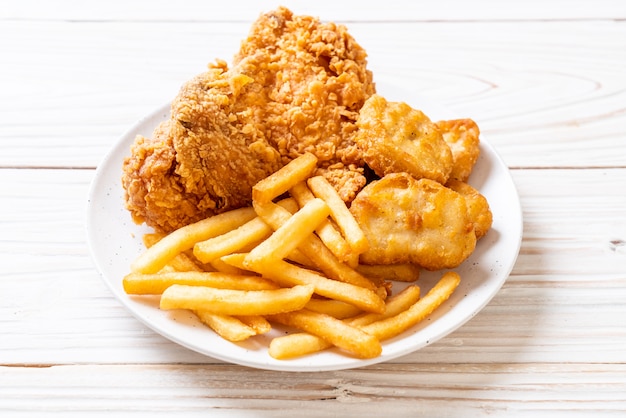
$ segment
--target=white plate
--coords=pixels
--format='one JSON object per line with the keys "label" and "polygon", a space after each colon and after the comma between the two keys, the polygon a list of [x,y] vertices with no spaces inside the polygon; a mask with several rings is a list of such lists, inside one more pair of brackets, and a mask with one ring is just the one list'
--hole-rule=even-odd
{"label": "white plate", "polygon": [[[104,280],[115,296],[134,316],[156,332],[173,341],[192,350],[220,360],[261,369],[292,371],[318,371],[354,368],[390,360],[412,352],[439,340],[459,327],[479,312],[499,290],[511,271],[518,254],[522,235],[522,215],[518,196],[508,169],[489,143],[481,136],[481,154],[469,182],[487,197],[493,213],[493,226],[486,236],[480,240],[473,255],[455,270],[463,277],[461,284],[452,297],[425,321],[395,338],[384,342],[382,355],[374,359],[360,360],[331,349],[317,354],[290,360],[275,360],[266,353],[270,338],[284,331],[276,330],[265,336],[256,336],[243,343],[232,343],[224,340],[203,325],[191,314],[181,311],[160,311],[157,297],[131,297],[122,290],[122,278],[128,273],[130,264],[143,250],[142,235],[150,231],[147,227],[134,224],[124,206],[121,178],[123,160],[130,152],[130,147],[137,133],[150,136],[155,126],[169,115],[169,105],[159,109],[139,122],[124,134],[98,167],[89,192],[87,224],[87,237],[93,259]],[[378,82],[378,91],[391,100],[401,100],[421,109],[434,120],[455,118],[450,111],[416,96],[409,91]],[[424,295],[442,273],[424,273],[418,282]]]}

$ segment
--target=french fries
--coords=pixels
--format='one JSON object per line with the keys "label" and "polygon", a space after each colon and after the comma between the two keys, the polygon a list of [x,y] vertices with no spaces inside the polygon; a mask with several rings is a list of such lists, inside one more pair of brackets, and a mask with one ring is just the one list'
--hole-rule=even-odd
{"label": "french fries", "polygon": [[186,226],[179,229],[164,237],[152,246],[131,264],[131,271],[139,273],[155,273],[165,266],[168,262],[179,254],[186,250],[192,249],[196,243],[227,232],[241,225],[254,218],[256,215],[253,208],[242,208],[220,214]]}
{"label": "french fries", "polygon": [[326,201],[330,208],[331,215],[343,233],[348,243],[355,253],[360,254],[368,249],[368,241],[360,227],[337,192],[329,182],[323,176],[316,176],[308,179],[308,184],[314,195]]}
{"label": "french fries", "polygon": [[277,289],[278,287],[274,282],[256,276],[231,274],[218,272],[201,272],[193,271],[181,272],[173,271],[154,274],[131,273],[124,277],[123,282],[124,291],[128,294],[146,295],[149,294],[161,294],[169,287],[175,284],[194,286],[205,286],[226,289],[249,290],[262,290]]}
{"label": "french fries", "polygon": [[426,296],[408,309],[397,315],[368,325],[362,329],[369,334],[375,335],[381,340],[385,340],[394,337],[423,320],[445,301],[449,298],[460,283],[460,276],[455,272],[446,272],[435,286],[428,292]]}
{"label": "french fries", "polygon": [[312,173],[316,167],[317,163],[317,157],[310,153],[306,153],[301,156],[293,160],[275,173],[260,181],[252,188],[252,196],[253,200],[262,204],[269,202],[286,192],[296,184],[307,179]]}
{"label": "french fries", "polygon": [[[306,153],[255,185],[252,192],[252,206],[223,213],[184,227],[169,234],[147,234],[144,239],[147,250],[131,264],[129,273],[123,279],[123,288],[128,295],[160,295],[160,310],[186,309],[196,314],[198,320],[224,339],[236,343],[270,331],[276,323],[303,331],[273,338],[268,347],[268,354],[277,359],[288,359],[334,347],[351,356],[366,359],[379,356],[383,350],[381,341],[395,336],[421,321],[449,297],[459,284],[460,278],[456,273],[446,273],[432,290],[420,301],[420,287],[412,284],[396,295],[387,298],[391,280],[411,282],[418,280],[420,270],[410,265],[382,266],[363,266],[358,264],[359,255],[368,249],[367,239],[345,204],[327,180],[320,176],[313,176],[318,158]],[[285,193],[290,196],[277,202]]]}
{"label": "french fries", "polygon": [[389,280],[405,282],[414,282],[418,280],[420,275],[420,269],[417,265],[411,264],[399,264],[377,265],[370,265],[358,264],[355,270],[365,276],[373,280],[380,280],[382,281]]}
{"label": "french fries", "polygon": [[249,253],[244,263],[249,269],[254,271],[256,267],[264,270],[271,267],[273,262],[285,258],[298,247],[300,243],[308,237],[323,220],[327,219],[330,212],[329,208],[323,200],[319,199],[314,199],[309,202],[297,212],[293,215],[267,239],[260,244]]}
{"label": "french fries", "polygon": [[308,310],[326,314],[336,318],[341,319],[352,317],[361,313],[361,309],[351,304],[345,302],[329,299],[312,299],[304,306]]}
{"label": "french fries", "polygon": [[[341,261],[349,261],[350,249],[346,241],[330,219],[325,219],[316,229],[316,233],[329,250]],[[301,208],[316,197],[315,196],[308,187],[306,182],[301,182],[292,187],[290,190],[291,195],[295,198]]]}
{"label": "french fries", "polygon": [[245,340],[252,336],[257,335],[257,331],[237,318],[232,316],[216,314],[211,312],[200,310],[194,311],[200,320],[200,321],[212,329],[223,338],[232,342],[237,342]]}
{"label": "french fries", "polygon": [[[256,247],[256,244],[268,238],[273,232],[272,228],[261,218],[257,216],[239,227],[223,234],[209,239],[205,241],[197,242],[193,247],[193,254],[197,259],[203,263],[212,263],[221,256],[240,251],[248,246]],[[277,204],[284,210],[290,213],[298,211],[298,204],[292,199],[285,199]]]}
{"label": "french fries", "polygon": [[[311,234],[304,238],[298,249],[315,265],[330,278],[336,280],[375,290],[377,286],[383,284],[379,281],[376,283],[364,277],[348,265],[339,261],[332,252],[328,249],[317,235]],[[280,228],[284,223],[288,221],[291,215],[287,210],[273,203],[261,205],[254,205],[260,217],[274,229]]]}
{"label": "french fries", "polygon": [[[303,309],[299,311],[286,314],[273,315],[271,319],[284,324],[301,329],[310,333],[316,335],[332,344],[349,352],[360,358],[372,358],[381,354],[382,350],[382,346],[377,338],[328,315]],[[270,345],[270,356],[272,354],[271,343]]]}
{"label": "french fries", "polygon": [[314,290],[313,286],[307,285],[300,285],[289,288],[266,290],[244,290],[224,289],[202,286],[192,286],[175,284],[167,288],[160,297],[160,308],[165,310],[172,309],[182,309],[199,310],[226,315],[270,315],[302,309],[310,299]]}
{"label": "french fries", "polygon": [[[271,341],[269,349],[269,354],[276,359],[284,359],[296,357],[314,353],[334,346],[331,342],[319,335],[314,335],[314,332],[306,332],[304,333],[296,333],[285,336],[277,337]],[[413,304],[419,300],[420,290],[418,286],[411,285],[405,288],[402,292],[388,300],[386,306],[386,311],[382,314],[377,314],[367,313],[356,315],[351,318],[345,319],[345,323],[353,327],[361,328],[366,325],[394,316],[409,308]]]}
{"label": "french fries", "polygon": [[369,289],[330,279],[320,274],[307,269],[302,268],[284,261],[276,261],[271,271],[266,270],[262,271],[265,277],[271,280],[275,281],[284,286],[301,285],[312,285],[318,295],[352,304],[368,312],[375,312],[379,313],[384,311],[384,300],[376,293]]}

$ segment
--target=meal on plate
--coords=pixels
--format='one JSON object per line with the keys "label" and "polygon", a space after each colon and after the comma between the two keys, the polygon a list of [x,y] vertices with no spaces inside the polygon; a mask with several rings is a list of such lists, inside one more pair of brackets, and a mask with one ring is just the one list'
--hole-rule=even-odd
{"label": "meal on plate", "polygon": [[[467,183],[479,155],[479,127],[470,119],[432,121],[427,115],[405,103],[388,101],[376,91],[372,72],[367,69],[366,53],[342,25],[296,15],[282,7],[260,16],[230,63],[220,60],[184,85],[171,104],[171,116],[155,128],[151,137],[137,136],[123,167],[122,179],[126,206],[135,222],[148,224],[155,232],[144,237],[147,250],[133,262],[123,282],[126,293],[136,295],[160,295],[160,309],[188,309],[224,339],[235,342],[269,332],[277,323],[302,332],[277,336],[268,344],[269,355],[281,360],[332,348],[360,358],[372,358],[382,354],[382,341],[396,337],[428,316],[454,292],[461,279],[453,270],[471,255],[477,243],[491,228],[491,213],[487,199]],[[421,270],[441,270],[441,279],[423,296],[416,284]],[[405,282],[402,291],[394,291],[393,282]]]}

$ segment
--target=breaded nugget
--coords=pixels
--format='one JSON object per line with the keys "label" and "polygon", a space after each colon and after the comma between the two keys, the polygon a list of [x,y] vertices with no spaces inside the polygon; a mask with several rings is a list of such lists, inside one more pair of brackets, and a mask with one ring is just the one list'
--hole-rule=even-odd
{"label": "breaded nugget", "polygon": [[469,119],[457,119],[455,120],[443,120],[436,123],[442,134],[445,141],[449,146],[452,152],[453,166],[449,177],[466,183],[480,154],[479,128],[473,120]]}
{"label": "breaded nugget", "polygon": [[366,186],[357,196],[351,205],[350,210],[363,230],[369,242],[369,249],[361,255],[360,262],[364,264],[381,264],[414,263],[428,270],[435,270],[456,267],[472,253],[476,244],[476,235],[474,231],[474,223],[469,214],[465,197],[433,180],[425,179],[417,180],[407,173],[392,173]]}
{"label": "breaded nugget", "polygon": [[439,129],[424,113],[402,102],[389,102],[380,95],[373,95],[366,101],[361,110],[357,123],[359,130],[355,138],[357,144],[362,151],[364,160],[380,178],[389,173],[406,172],[418,179],[425,178],[444,184],[448,180],[453,164],[451,149],[444,140]]}
{"label": "breaded nugget", "polygon": [[474,224],[474,229],[477,239],[481,238],[488,232],[492,225],[492,220],[493,216],[486,198],[476,189],[467,183],[451,178],[445,186],[459,193],[465,197],[468,209],[468,213]]}

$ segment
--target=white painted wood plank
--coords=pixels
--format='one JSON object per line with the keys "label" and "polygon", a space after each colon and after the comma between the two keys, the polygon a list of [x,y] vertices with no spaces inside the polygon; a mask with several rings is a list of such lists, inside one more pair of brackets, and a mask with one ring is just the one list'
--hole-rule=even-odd
{"label": "white painted wood plank", "polygon": [[[626,160],[626,80],[626,24],[619,22],[393,23],[350,23],[350,31],[370,53],[370,66],[378,78],[407,86],[412,90],[450,107],[460,115],[474,118],[508,164],[515,167],[623,167]],[[174,96],[183,82],[200,72],[216,57],[230,59],[248,30],[248,23],[223,23],[103,22],[95,25],[89,22],[5,21],[0,27],[0,56],[4,64],[0,68],[0,166],[94,167],[121,134],[142,117]]]}
{"label": "white painted wood plank", "polygon": [[524,2],[503,2],[495,0],[472,1],[471,6],[461,0],[440,0],[436,2],[389,0],[383,4],[353,0],[338,2],[330,0],[320,0],[313,2],[305,0],[248,0],[218,4],[197,0],[178,0],[175,5],[165,0],[147,2],[109,1],[105,3],[89,3],[73,0],[58,0],[42,3],[35,0],[23,0],[5,5],[0,11],[0,19],[85,20],[99,21],[116,20],[220,21],[253,21],[259,13],[273,9],[282,4],[301,14],[307,14],[340,21],[371,20],[375,21],[436,20],[454,21],[477,20],[579,19],[617,19],[626,17],[626,6],[620,0],[597,0],[592,3],[584,0],[560,1],[528,0]]}
{"label": "white painted wood plank", "polygon": [[[626,363],[626,244],[626,196],[621,189],[626,180],[626,169],[606,170],[513,170],[525,216],[525,233],[519,260],[504,287],[485,309],[459,330],[435,344],[397,361],[401,363],[521,363],[525,362]],[[0,364],[151,363],[183,362],[212,363],[216,360],[192,353],[158,336],[139,323],[116,301],[100,279],[89,258],[84,235],[84,211],[91,170],[6,170],[0,170],[0,220],[0,296]]]}
{"label": "white painted wood plank", "polygon": [[626,413],[626,203],[626,78],[626,2],[615,0],[498,2],[494,0],[421,2],[390,1],[383,6],[368,2],[286,1],[295,11],[345,23],[368,52],[376,77],[388,77],[477,120],[485,134],[512,168],[524,211],[524,236],[520,256],[506,284],[486,308],[453,334],[424,349],[391,362],[357,370],[304,374],[260,371],[229,365],[184,349],[145,328],[117,302],[96,273],[86,248],[84,225],[87,190],[95,166],[123,131],[145,114],[170,99],[182,84],[215,57],[231,57],[257,13],[280,3],[244,1],[220,4],[198,0],[100,3],[57,0],[50,2],[24,0],[1,5],[0,19],[0,416],[155,416],[162,415],[234,417],[403,416],[485,416],[620,417]]}
{"label": "white painted wood plank", "polygon": [[164,415],[233,417],[254,416],[277,417],[382,416],[407,417],[455,416],[472,417],[497,416],[545,416],[558,417],[621,416],[626,410],[626,365],[593,365],[480,365],[466,364],[444,365],[415,364],[411,365],[386,365],[348,371],[301,374],[256,371],[240,367],[221,365],[118,366],[61,366],[46,368],[0,368],[0,392],[7,396],[0,397],[0,411],[12,416],[28,413],[39,416],[93,416],[122,414],[126,416],[159,416]]}

